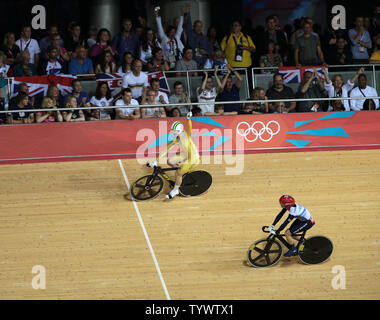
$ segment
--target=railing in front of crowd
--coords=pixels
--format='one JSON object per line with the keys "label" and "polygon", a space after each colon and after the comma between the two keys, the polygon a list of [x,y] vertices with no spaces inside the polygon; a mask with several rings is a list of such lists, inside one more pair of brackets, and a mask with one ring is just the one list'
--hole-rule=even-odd
{"label": "railing in front of crowd", "polygon": [[[30,113],[39,112],[55,111],[84,110],[114,109],[131,108],[135,109],[138,108],[146,108],[169,107],[191,106],[212,105],[217,105],[240,104],[247,104],[258,103],[262,104],[275,102],[289,102],[312,101],[312,102],[319,101],[329,101],[338,99],[336,98],[303,98],[297,99],[274,99],[256,100],[234,101],[226,101],[204,102],[165,104],[141,105],[137,106],[131,105],[119,106],[105,106],[100,107],[98,106],[94,107],[58,108],[30,109],[23,109],[24,112],[32,112]],[[375,97],[339,97],[339,100],[376,100],[380,99],[380,95]],[[20,112],[20,110],[7,110],[3,111],[0,111],[0,113],[13,113]]]}
{"label": "railing in front of crowd", "polygon": [[[376,73],[376,69],[375,68],[380,66],[380,64],[354,64],[352,65],[329,65],[328,68],[356,68],[358,69],[362,67],[365,68],[370,67],[372,68],[373,82],[373,87],[377,89]],[[259,74],[254,72],[257,71],[264,70],[277,70],[278,72],[279,67],[255,67],[251,69],[252,83],[252,89],[256,88],[256,83],[255,74],[257,75]],[[348,71],[352,71],[354,70],[350,70]],[[269,74],[271,73],[267,73],[265,74]],[[296,68],[295,65],[294,68]],[[303,66],[306,67],[308,66]]]}
{"label": "railing in front of crowd", "polygon": [[[190,100],[192,97],[192,92],[190,82],[191,84],[190,78],[190,74],[197,73],[203,73],[204,71],[209,72],[214,72],[216,69],[204,69],[200,70],[182,70],[176,71],[178,70],[162,71],[165,75],[166,79],[171,78],[181,78],[179,77],[166,77],[166,75],[177,74],[181,74],[186,73],[186,79],[189,98]],[[238,71],[243,71],[245,77],[244,81],[248,99],[249,95],[249,91],[248,74],[247,68],[234,68],[234,70]],[[89,81],[96,81],[96,74],[77,74],[76,77],[85,81],[86,79],[93,78]],[[12,85],[12,77],[6,78],[8,89],[8,102],[12,95],[11,89]],[[222,77],[229,69],[218,69]],[[169,93],[171,89],[169,86]]]}

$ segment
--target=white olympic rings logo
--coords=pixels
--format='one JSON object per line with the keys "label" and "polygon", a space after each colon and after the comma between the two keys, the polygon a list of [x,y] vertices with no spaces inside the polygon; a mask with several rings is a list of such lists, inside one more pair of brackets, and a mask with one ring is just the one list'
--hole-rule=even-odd
{"label": "white olympic rings logo", "polygon": [[[273,120],[271,121],[270,121],[265,125],[262,121],[258,121],[254,122],[251,126],[246,122],[240,122],[237,126],[236,130],[239,135],[244,137],[247,142],[255,142],[259,137],[261,141],[266,142],[270,141],[273,137],[273,136],[278,134],[280,130],[280,126],[278,122]],[[269,127],[272,123],[276,125],[277,126],[277,130],[275,132]],[[245,130],[241,129],[242,133],[238,130],[240,130],[240,126],[242,125],[244,124],[248,127]],[[248,136],[251,133],[256,137],[252,140],[248,139]],[[261,136],[265,133],[265,132],[269,134],[269,138],[266,139]],[[259,130],[258,130],[254,127],[257,125],[261,125],[263,127]]]}

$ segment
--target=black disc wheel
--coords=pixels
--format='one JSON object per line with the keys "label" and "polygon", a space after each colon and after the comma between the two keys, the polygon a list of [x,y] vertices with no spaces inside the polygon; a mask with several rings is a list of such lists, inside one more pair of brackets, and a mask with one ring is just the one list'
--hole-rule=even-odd
{"label": "black disc wheel", "polygon": [[212,183],[212,176],[208,172],[204,171],[192,171],[194,172],[186,173],[183,177],[182,183],[180,189],[180,194],[187,197],[192,196],[197,196],[202,194],[206,192],[210,187]]}
{"label": "black disc wheel", "polygon": [[306,264],[319,264],[324,262],[329,259],[333,251],[333,245],[331,241],[327,238],[323,236],[313,236],[313,237],[306,239],[303,245],[300,246],[299,251],[299,257],[302,262]]}
{"label": "black disc wheel", "polygon": [[159,176],[146,175],[136,180],[131,187],[130,192],[131,195],[134,200],[143,201],[149,200],[153,199],[159,195],[163,188],[164,183],[162,178]]}
{"label": "black disc wheel", "polygon": [[253,267],[262,268],[271,266],[277,263],[280,259],[282,255],[282,248],[279,242],[275,240],[271,239],[262,239],[252,244],[248,250],[248,261]]}

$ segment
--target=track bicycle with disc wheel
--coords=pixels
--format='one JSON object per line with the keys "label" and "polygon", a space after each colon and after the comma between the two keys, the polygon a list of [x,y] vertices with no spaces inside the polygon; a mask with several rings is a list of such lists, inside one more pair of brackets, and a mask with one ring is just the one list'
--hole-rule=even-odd
{"label": "track bicycle with disc wheel", "polygon": [[[151,200],[157,197],[163,189],[165,179],[169,183],[171,187],[174,187],[175,181],[166,174],[167,171],[173,171],[179,168],[163,168],[159,166],[154,166],[152,174],[146,175],[136,180],[132,185],[130,189],[130,194],[134,200],[141,201]],[[186,197],[197,196],[206,192],[210,187],[212,183],[212,176],[206,171],[198,170],[183,174],[182,183],[179,189],[180,195]]]}
{"label": "track bicycle with disc wheel", "polygon": [[[290,249],[291,245],[286,241],[285,234],[270,234],[266,239],[262,239],[255,242],[249,247],[247,255],[249,264],[254,267],[261,268],[272,266],[279,262],[282,256],[282,243],[286,248]],[[313,236],[309,238],[305,238],[307,230],[293,235],[295,237],[299,237],[296,248],[297,248],[297,255],[303,264],[320,264],[328,260],[333,251],[333,243],[327,237],[321,236]],[[266,233],[270,233],[267,226],[263,226],[262,231]]]}

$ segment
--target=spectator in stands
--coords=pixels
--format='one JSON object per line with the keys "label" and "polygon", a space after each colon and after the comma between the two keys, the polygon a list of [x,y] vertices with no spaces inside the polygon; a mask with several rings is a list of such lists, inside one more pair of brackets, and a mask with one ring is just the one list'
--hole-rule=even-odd
{"label": "spectator in stands", "polygon": [[155,97],[155,101],[161,104],[168,104],[169,102],[169,100],[167,94],[164,92],[160,91],[160,80],[156,78],[152,78],[150,82],[150,86],[153,91],[154,91],[156,95]]}
{"label": "spectator in stands", "polygon": [[[72,85],[72,93],[65,97],[65,105],[69,96],[74,97],[77,99],[77,103],[78,107],[83,107],[88,106],[86,107],[91,107],[89,95],[88,96],[87,92],[82,91],[82,87],[81,82],[79,79],[74,79],[72,82],[71,87]],[[91,110],[84,110],[84,114],[86,118],[90,116],[91,112]]]}
{"label": "spectator in stands", "polygon": [[95,95],[91,98],[90,103],[92,107],[101,107],[95,110],[91,110],[91,113],[89,119],[90,121],[103,120],[111,120],[111,115],[114,111],[111,109],[104,109],[104,107],[113,106],[113,100],[110,89],[107,82],[98,82],[96,90]]}
{"label": "spectator in stands", "polygon": [[161,16],[159,16],[159,11],[155,9],[156,20],[158,31],[159,36],[161,39],[161,48],[162,48],[167,61],[169,62],[170,69],[174,69],[178,60],[182,58],[182,53],[184,46],[181,40],[181,36],[183,28],[183,16],[180,17],[179,25],[177,29],[173,26],[168,26],[165,33],[162,26]]}
{"label": "spectator in stands", "polygon": [[66,49],[61,45],[60,46],[61,36],[58,34],[56,34],[52,36],[52,46],[54,46],[57,48],[58,52],[57,59],[61,64],[65,66],[65,70],[71,58]]}
{"label": "spectator in stands", "polygon": [[[53,45],[52,41],[52,37],[57,34],[59,33],[58,27],[55,25],[51,25],[48,29],[48,35],[40,40],[39,45],[42,56],[45,56],[46,51],[49,46]],[[64,43],[61,39],[59,45],[62,46],[63,46]]]}
{"label": "spectator in stands", "polygon": [[57,86],[56,85],[52,85],[48,87],[47,94],[46,96],[51,98],[53,101],[53,106],[57,108],[61,108],[64,104],[64,98],[61,94]]}
{"label": "spectator in stands", "polygon": [[[63,122],[63,117],[60,111],[58,109],[55,111],[36,112],[36,122],[39,123],[59,122]],[[53,101],[52,99],[48,97],[44,97],[41,104],[41,109],[51,109],[55,108],[53,105]]]}
{"label": "spectator in stands", "polygon": [[[21,83],[18,87],[18,89],[17,94],[24,93],[29,97],[29,104],[27,109],[32,109],[35,104],[35,98],[29,96],[29,88],[27,84],[25,83]],[[15,96],[11,98],[9,102],[9,106],[16,106],[17,104],[17,96]]]}
{"label": "spectator in stands", "polygon": [[[329,97],[324,87],[324,84],[322,80],[319,76],[315,68],[314,67],[314,72],[309,71],[305,71],[303,75],[303,83],[300,84],[299,89],[296,96],[301,99],[303,98],[307,99],[312,98],[324,98]],[[325,108],[326,103],[323,101],[299,101],[297,107],[297,112],[323,112]],[[317,83],[314,85],[314,79],[317,79]]]}
{"label": "spectator in stands", "polygon": [[23,110],[29,110],[33,107],[29,104],[29,98],[27,94],[23,92],[19,92],[15,99],[15,104],[9,105],[8,111],[12,111],[16,110],[19,112],[16,112],[8,113],[7,119],[7,123],[10,124],[16,124],[33,123],[34,121],[34,114],[33,112],[25,111]]}
{"label": "spectator in stands", "polygon": [[[220,71],[222,69],[227,69],[227,67],[226,67],[228,63],[227,59],[223,56],[223,51],[220,49],[216,49],[212,58],[207,59],[205,65],[204,64],[204,69],[214,69],[217,65]],[[228,72],[226,71],[221,71],[222,74],[226,74]]]}
{"label": "spectator in stands", "polygon": [[43,60],[41,64],[40,65],[40,69],[39,74],[42,75],[47,75],[65,73],[65,66],[60,63],[57,59],[58,54],[58,50],[57,47],[53,46],[49,46],[47,49],[48,60]]}
{"label": "spectator in stands", "polygon": [[[188,103],[190,102],[188,92],[185,92],[184,89],[182,82],[178,81],[176,81],[173,86],[174,92],[173,94],[169,96],[169,103],[171,104]],[[183,115],[187,115],[189,111],[189,107],[187,106],[179,106],[180,113]],[[169,111],[174,108],[172,107],[167,107],[166,110]]]}
{"label": "spectator in stands", "polygon": [[132,72],[128,73],[123,76],[122,87],[123,88],[130,88],[132,91],[132,97],[138,101],[141,101],[143,90],[143,88],[149,86],[148,77],[146,73],[141,71],[143,65],[141,60],[137,59],[135,59],[132,65]]}
{"label": "spectator in stands", "polygon": [[[162,107],[150,107],[148,108],[143,108],[141,112],[142,114],[142,118],[166,118],[166,113],[164,108]],[[152,89],[148,89],[144,86],[143,93],[143,98],[141,104],[142,105],[151,105],[160,104],[159,102],[155,101],[156,97],[156,92]]]}
{"label": "spectator in stands", "polygon": [[97,28],[94,26],[90,26],[89,30],[88,31],[88,37],[85,43],[89,50],[91,49],[93,45],[95,45],[97,41],[96,42],[97,36]]}
{"label": "spectator in stands", "polygon": [[214,26],[210,26],[208,29],[207,36],[209,40],[211,52],[210,53],[209,59],[213,57],[214,57],[215,53],[217,50],[221,50],[221,47],[217,39],[217,31],[215,27]]}
{"label": "spectator in stands", "polygon": [[[322,68],[322,72],[324,73],[325,79],[325,83],[324,85],[329,97],[332,98],[341,97],[345,98],[349,96],[348,94],[354,86],[355,82],[359,75],[364,73],[364,68],[360,68],[356,74],[344,84],[343,77],[339,74],[334,76],[332,81],[331,81],[325,68]],[[337,109],[341,107],[337,101],[342,101],[340,100],[332,100],[329,106],[328,111],[332,111],[334,108]],[[343,100],[341,104],[343,105],[343,111],[350,111],[350,105],[348,100]]]}
{"label": "spectator in stands", "polygon": [[[193,59],[193,49],[189,47],[185,47],[183,50],[183,58],[177,61],[175,68],[176,71],[181,71],[196,70],[198,69],[198,65],[196,61],[194,60]],[[177,72],[176,75],[177,77],[186,76],[186,73],[182,72]],[[190,71],[189,76],[196,76],[199,74],[196,72],[191,72]]]}
{"label": "spectator in stands", "polygon": [[120,33],[115,36],[112,42],[113,46],[117,51],[120,57],[118,62],[121,63],[121,59],[124,53],[128,51],[133,53],[134,58],[139,58],[139,48],[140,44],[139,41],[139,37],[132,30],[133,27],[132,20],[128,18],[122,20],[122,29]]}
{"label": "spectator in stands", "polygon": [[86,57],[87,53],[87,51],[84,45],[78,45],[75,51],[75,58],[72,59],[69,64],[69,73],[73,75],[82,74],[92,74],[94,73],[92,61],[88,58]]}
{"label": "spectator in stands", "polygon": [[[283,66],[281,55],[277,53],[275,53],[275,44],[273,41],[269,40],[267,43],[267,50],[266,54],[265,54],[260,57],[260,62],[259,60],[260,67],[274,67],[278,68]],[[269,73],[274,72],[277,70],[275,69],[263,69],[259,72],[264,73]]]}
{"label": "spectator in stands", "polygon": [[114,73],[117,71],[117,67],[115,62],[112,61],[112,55],[110,51],[106,50],[104,50],[102,54],[98,64],[97,64],[95,69],[95,73]]}
{"label": "spectator in stands", "polygon": [[343,65],[352,64],[352,54],[345,39],[341,37],[337,39],[336,38],[335,45],[331,46],[329,46],[328,56],[328,63],[334,65]]}
{"label": "spectator in stands", "polygon": [[92,47],[89,51],[89,55],[90,57],[96,64],[99,63],[99,58],[100,58],[103,51],[107,50],[111,53],[112,57],[112,62],[116,63],[116,60],[118,53],[116,46],[111,44],[111,34],[109,30],[104,28],[103,28],[98,31],[97,38],[97,43],[94,45]]}
{"label": "spectator in stands", "polygon": [[[132,91],[128,88],[121,90],[121,99],[117,100],[115,104],[115,106],[121,106],[118,108],[116,108],[116,115],[115,119],[125,119],[132,120],[141,118],[141,115],[138,101],[132,98]],[[131,106],[129,108],[125,107],[127,106]]]}
{"label": "spectator in stands", "polygon": [[306,21],[303,25],[303,34],[297,37],[295,43],[294,56],[294,60],[297,68],[301,68],[303,66],[313,65],[317,65],[321,64],[326,67],[327,67],[321,47],[319,36],[312,34],[312,27],[311,23]]}
{"label": "spectator in stands", "polygon": [[214,103],[217,96],[222,90],[222,85],[219,79],[217,74],[218,70],[217,66],[214,73],[217,84],[217,87],[213,87],[213,77],[208,75],[208,72],[204,71],[204,74],[202,78],[202,83],[201,87],[198,87],[196,91],[197,93],[198,102],[202,103],[206,102],[210,104],[202,104],[198,106],[202,109],[202,114],[205,114],[207,112],[214,113]]}
{"label": "spectator in stands", "polygon": [[129,73],[132,72],[133,55],[132,53],[127,51],[127,52],[124,53],[120,67],[118,68],[117,73],[124,75]]}
{"label": "spectator in stands", "polygon": [[[295,95],[293,91],[290,87],[284,85],[283,76],[281,73],[277,73],[273,75],[273,85],[266,92],[266,96],[267,96],[269,100],[280,100],[295,99]],[[285,111],[288,112],[294,111],[296,107],[296,103],[295,101],[293,102],[285,102]],[[269,102],[269,111],[273,113],[276,109],[275,105],[273,102]]]}
{"label": "spectator in stands", "polygon": [[30,60],[29,62],[33,64],[38,68],[39,60],[40,49],[37,41],[36,40],[31,38],[31,27],[29,26],[24,26],[22,29],[21,34],[21,38],[17,40],[15,44],[19,47],[21,52],[28,50],[30,54]]}
{"label": "spectator in stands", "polygon": [[251,53],[257,49],[249,35],[244,35],[241,31],[242,26],[240,22],[236,20],[232,25],[232,31],[230,35],[224,37],[221,43],[222,49],[229,64],[233,67],[251,67],[252,63]]}
{"label": "spectator in stands", "polygon": [[175,108],[172,108],[169,114],[170,117],[181,117],[181,113],[178,107],[173,107]]}
{"label": "spectator in stands", "polygon": [[366,111],[372,110],[376,110],[376,106],[374,100],[372,99],[366,99],[363,105],[363,109],[361,110],[368,110]]}
{"label": "spectator in stands", "polygon": [[[363,99],[360,99],[350,100],[350,106],[352,111],[359,111],[363,109],[363,107],[365,100],[369,100],[365,98],[368,97],[377,97],[378,95],[377,91],[376,89],[372,87],[367,85],[367,79],[366,75],[363,73],[358,76],[358,86],[351,90],[350,95],[350,97],[363,97]],[[379,101],[380,100],[376,99],[374,100],[377,110],[379,107]]]}
{"label": "spectator in stands", "polygon": [[370,34],[372,42],[373,52],[380,49],[380,14],[377,14],[373,26],[372,24],[369,30],[368,30]]}
{"label": "spectator in stands", "polygon": [[152,28],[148,28],[142,38],[140,44],[140,52],[139,57],[141,61],[142,61],[144,65],[147,65],[148,61],[152,58],[152,50],[155,48],[161,48],[161,45],[154,32]]}
{"label": "spectator in stands", "polygon": [[[193,27],[192,24],[190,11],[185,13],[186,21],[186,30],[187,42],[188,46],[192,48],[194,52],[194,60],[197,62],[198,66],[202,68],[207,59],[211,57],[212,51],[208,37],[202,33],[203,25],[202,21],[198,20],[195,21]],[[189,10],[189,8],[186,9]]]}
{"label": "spectator in stands", "polygon": [[279,102],[275,102],[274,105],[275,110],[274,113],[287,113],[285,105],[285,103],[281,101],[277,101]]}
{"label": "spectator in stands", "polygon": [[213,112],[205,112],[204,115],[207,116],[216,116],[233,115],[237,115],[238,113],[237,111],[225,112],[224,107],[224,105],[220,104],[216,104],[214,109],[216,110]]}
{"label": "spectator in stands", "polygon": [[149,72],[165,71],[169,71],[170,67],[168,62],[165,57],[163,53],[163,50],[159,47],[155,47],[152,52],[152,58],[148,61],[147,68]]}
{"label": "spectator in stands", "polygon": [[64,44],[68,54],[70,58],[70,60],[76,57],[76,50],[78,46],[82,46],[86,49],[87,44],[84,38],[81,33],[81,27],[78,23],[74,23],[76,24],[73,24],[70,31],[70,35],[64,39]]}
{"label": "spectator in stands", "polygon": [[[239,73],[232,67],[228,63],[227,66],[228,70],[221,83],[222,86],[221,91],[218,96],[218,101],[228,102],[233,101],[240,101],[240,89],[243,80]],[[235,112],[240,112],[241,106],[240,102],[235,104],[224,104],[224,112],[228,113]],[[231,73],[235,74],[236,80],[234,84],[233,80]]]}
{"label": "spectator in stands", "polygon": [[[2,94],[0,88],[0,111],[4,111],[8,109],[8,107],[7,102],[5,98],[1,96]],[[5,113],[1,113],[0,116],[0,125],[6,123],[7,121],[7,115]]]}
{"label": "spectator in stands", "polygon": [[77,100],[74,96],[68,96],[66,102],[65,107],[68,108],[73,108],[70,110],[65,110],[61,112],[62,114],[63,120],[66,122],[78,122],[85,121],[84,111],[83,113],[82,109],[78,109]]}
{"label": "spectator in stands", "polygon": [[380,64],[380,49],[375,51],[374,51],[370,58],[370,64]]}
{"label": "spectator in stands", "polygon": [[200,117],[204,114],[202,114],[202,110],[197,106],[193,106],[191,112],[192,110],[193,117]]}
{"label": "spectator in stands", "polygon": [[355,28],[348,31],[348,34],[351,45],[351,50],[353,59],[353,63],[358,64],[364,63],[364,64],[368,63],[369,56],[368,49],[372,48],[372,43],[370,35],[368,31],[364,29],[363,20],[363,16],[357,16],[355,20]]}
{"label": "spectator in stands", "polygon": [[[242,109],[241,114],[259,114],[268,113],[269,111],[267,102],[263,103],[259,102],[253,102],[251,103],[246,103],[244,104]],[[254,88],[251,94],[250,100],[268,100],[267,95],[266,97],[264,88],[259,87],[255,87],[257,88]]]}
{"label": "spectator in stands", "polygon": [[7,32],[4,37],[3,45],[1,46],[1,50],[3,51],[5,55],[4,59],[4,63],[8,65],[12,68],[17,64],[21,62],[22,60],[21,56],[20,49],[15,43],[15,34],[12,32]]}
{"label": "spectator in stands", "polygon": [[[0,53],[0,82],[6,83],[5,77],[6,78],[12,75],[12,70],[9,65],[5,64],[4,61],[5,56],[3,52],[1,50]],[[2,79],[4,80],[1,80]],[[5,87],[5,84],[4,85]]]}
{"label": "spectator in stands", "polygon": [[273,48],[272,53],[279,55],[282,62],[282,57],[287,57],[288,53],[288,46],[286,37],[284,33],[278,29],[277,30],[276,20],[275,16],[271,15],[266,18],[266,29],[264,33],[258,36],[259,41],[257,45],[257,53],[259,57],[265,55],[269,51],[268,49],[269,43],[273,43]]}

